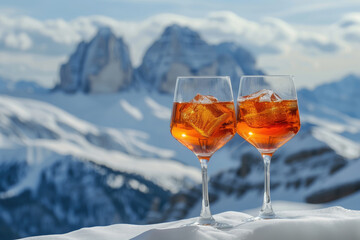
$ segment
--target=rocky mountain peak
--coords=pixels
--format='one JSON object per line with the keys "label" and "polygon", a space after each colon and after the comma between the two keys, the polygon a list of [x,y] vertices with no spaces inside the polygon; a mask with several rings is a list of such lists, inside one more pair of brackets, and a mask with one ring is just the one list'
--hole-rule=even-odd
{"label": "rocky mountain peak", "polygon": [[150,88],[165,93],[171,93],[173,92],[177,76],[198,75],[196,76],[205,75],[211,76],[216,75],[223,75],[230,76],[235,87],[237,87],[240,75],[245,74],[258,74],[262,73],[260,70],[256,69],[254,57],[249,52],[235,44],[229,43],[217,45],[211,45],[204,41],[198,33],[187,27],[183,27],[178,25],[171,25],[165,29],[160,38],[153,43],[145,54],[141,65],[137,70],[137,77]]}
{"label": "rocky mountain peak", "polygon": [[202,39],[201,39],[200,35],[196,32],[187,27],[183,27],[179,25],[175,24],[174,24],[165,28],[165,29],[158,41],[167,42],[171,42],[175,43],[176,42],[181,43],[179,42],[186,43],[195,43],[206,44],[206,42]]}
{"label": "rocky mountain peak", "polygon": [[144,55],[142,63],[134,72],[134,76],[128,48],[122,38],[117,38],[109,27],[102,27],[90,42],[83,42],[79,44],[74,54],[71,55],[69,61],[61,66],[60,73],[61,82],[58,87],[66,92],[106,93],[115,92],[130,86],[134,79],[136,83],[149,89],[163,93],[173,94],[177,76],[212,76],[217,75],[230,76],[234,89],[238,88],[240,75],[263,74],[261,70],[257,69],[255,59],[251,53],[234,43],[223,43],[216,45],[209,44],[195,31],[187,27],[174,24],[165,28],[161,35],[149,48]]}
{"label": "rocky mountain peak", "polygon": [[112,36],[116,37],[115,36],[112,31],[110,27],[106,26],[101,26],[103,27],[99,27],[96,37],[101,36]]}
{"label": "rocky mountain peak", "polygon": [[124,42],[122,38],[117,38],[113,33],[109,27],[102,27],[90,42],[81,42],[78,46],[74,54],[71,55],[69,61],[61,66],[60,71],[60,83],[59,88],[66,92],[70,93],[80,91],[88,93],[106,93],[118,91],[129,86],[132,80],[132,74],[133,70],[127,45]]}

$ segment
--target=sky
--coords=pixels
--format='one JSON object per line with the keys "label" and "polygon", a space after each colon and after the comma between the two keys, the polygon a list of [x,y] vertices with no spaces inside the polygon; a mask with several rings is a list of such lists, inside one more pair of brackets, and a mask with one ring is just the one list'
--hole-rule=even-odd
{"label": "sky", "polygon": [[118,37],[123,37],[129,47],[133,65],[138,66],[145,51],[159,36],[167,25],[175,23],[189,27],[198,32],[205,41],[215,44],[225,41],[232,41],[244,47],[254,54],[257,60],[257,65],[268,74],[290,74],[295,75],[297,86],[311,88],[323,83],[336,80],[350,73],[360,74],[358,64],[360,60],[360,1],[345,0],[341,1],[278,0],[274,1],[256,0],[252,1],[234,0],[217,1],[213,0],[184,0],[180,1],[158,0],[95,0],[91,1],[79,0],[48,1],[44,0],[16,0],[1,0],[0,5],[0,76],[14,80],[25,79],[33,80],[45,86],[53,86],[58,80],[59,65],[65,62],[81,40],[89,41],[95,34],[99,26],[110,26]]}

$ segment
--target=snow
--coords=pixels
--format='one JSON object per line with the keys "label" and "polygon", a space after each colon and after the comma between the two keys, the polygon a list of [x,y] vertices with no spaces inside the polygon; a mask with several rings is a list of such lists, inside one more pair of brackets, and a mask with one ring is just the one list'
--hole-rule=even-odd
{"label": "snow", "polygon": [[[198,168],[187,166],[172,159],[175,151],[165,148],[158,147],[148,143],[149,133],[132,129],[119,129],[99,127],[76,117],[50,104],[34,100],[4,96],[0,96],[0,117],[5,133],[0,131],[0,136],[10,134],[12,141],[11,145],[9,140],[4,146],[0,145],[0,149],[5,147],[14,149],[14,155],[19,155],[17,148],[35,150],[39,156],[34,157],[30,154],[23,153],[23,157],[33,166],[25,178],[9,192],[2,193],[1,197],[9,197],[26,189],[36,187],[42,170],[52,162],[34,162],[42,159],[39,154],[50,152],[49,160],[60,155],[70,155],[85,159],[112,169],[140,175],[164,188],[176,193],[184,184],[200,184],[201,176]],[[107,142],[108,146],[103,146],[103,139]]]}
{"label": "snow", "polygon": [[360,144],[354,142],[346,138],[326,130],[326,129],[319,127],[315,127],[313,128],[314,136],[315,138],[326,143],[332,148],[340,155],[346,157],[344,158],[353,159],[359,157],[360,157]]}
{"label": "snow", "polygon": [[129,102],[124,99],[121,99],[119,102],[119,103],[123,109],[135,119],[139,121],[141,121],[143,118],[143,116],[140,110],[134,106],[129,103]]}
{"label": "snow", "polygon": [[[12,188],[7,191],[0,193],[0,199],[10,198],[20,194],[26,189],[30,189],[35,190],[39,183],[41,174],[43,169],[52,164],[53,162],[52,160],[44,161],[44,154],[47,158],[49,153],[45,153],[44,149],[39,148],[28,145],[26,155],[27,155],[26,159],[29,166],[28,173]],[[21,155],[21,153],[18,149],[16,154]]]}
{"label": "snow", "polygon": [[354,160],[347,165],[340,171],[335,173],[332,177],[333,178],[326,179],[321,182],[315,184],[308,190],[314,192],[318,191],[322,189],[330,188],[347,184],[353,183],[359,181],[360,181],[359,171],[360,165],[360,161],[358,160]]}
{"label": "snow", "polygon": [[334,201],[330,203],[333,205],[343,206],[347,206],[347,208],[354,209],[359,209],[359,206],[360,192],[356,192],[356,193],[350,195]]}
{"label": "snow", "polygon": [[145,102],[150,108],[153,112],[154,116],[155,116],[160,119],[162,119],[169,120],[171,116],[171,110],[168,108],[160,104],[153,99],[149,97],[145,97]]}
{"label": "snow", "polygon": [[[307,210],[313,210],[322,208],[324,206],[320,204],[310,204],[297,202],[285,201],[273,201],[272,204],[273,210],[277,213],[285,211]],[[244,210],[244,212],[248,214],[253,216],[257,216],[261,208],[262,207],[256,207],[258,208]]]}
{"label": "snow", "polygon": [[289,210],[277,212],[279,219],[251,221],[247,220],[253,216],[240,212],[224,212],[213,217],[218,221],[230,224],[233,228],[226,230],[220,230],[207,226],[183,226],[194,221],[196,219],[189,219],[165,223],[150,225],[136,225],[120,224],[102,227],[84,228],[76,231],[61,235],[57,235],[39,236],[27,238],[27,240],[38,239],[42,240],[51,239],[78,240],[85,239],[89,240],[104,239],[110,240],[115,239],[154,240],[170,239],[174,240],[179,239],[185,239],[190,240],[194,239],[225,240],[254,240],[265,239],[270,240],[289,239],[293,240],[314,239],[319,240],[360,239],[360,230],[358,227],[360,223],[360,211],[347,210],[341,207],[331,207],[322,209],[308,210]]}
{"label": "snow", "polygon": [[121,176],[117,176],[111,175],[107,178],[107,183],[111,188],[116,189],[121,187],[122,185],[123,187],[124,181],[124,177],[120,175]]}

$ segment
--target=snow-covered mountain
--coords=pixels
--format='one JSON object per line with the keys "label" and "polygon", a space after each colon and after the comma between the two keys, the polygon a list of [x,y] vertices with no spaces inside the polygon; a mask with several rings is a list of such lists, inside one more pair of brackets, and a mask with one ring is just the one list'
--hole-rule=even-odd
{"label": "snow-covered mountain", "polygon": [[59,88],[66,92],[71,93],[78,91],[93,93],[103,93],[116,92],[129,86],[133,78],[133,70],[128,48],[122,38],[117,38],[107,26],[99,29],[97,34],[89,43],[81,42],[74,53],[70,57],[69,61],[61,66],[60,71],[60,83],[58,87]]}
{"label": "snow-covered mountain", "polygon": [[200,182],[199,170],[169,159],[174,153],[170,150],[149,145],[144,138],[144,132],[128,129],[120,130],[99,127],[79,119],[49,104],[34,100],[0,96],[0,208],[1,236],[7,238],[70,231],[84,226],[103,225],[115,223],[146,223],[159,213],[173,192],[189,185]]}
{"label": "snow-covered mountain", "polygon": [[78,91],[97,93],[105,93],[114,92],[127,87],[133,82],[142,87],[164,93],[172,93],[174,89],[176,78],[180,75],[225,75],[231,77],[234,88],[238,88],[238,80],[242,74],[246,74],[250,75],[263,73],[262,71],[256,68],[256,62],[252,54],[243,48],[233,43],[222,43],[218,45],[211,45],[202,39],[198,33],[187,27],[182,27],[178,25],[173,25],[166,28],[158,40],[153,43],[146,52],[143,58],[142,64],[137,68],[133,70],[129,55],[128,48],[121,38],[118,40],[109,28],[101,28],[96,36],[89,43],[81,42],[66,64],[62,65],[60,71],[60,77],[61,81],[58,88],[66,92],[71,93]]}
{"label": "snow-covered mountain", "polygon": [[[359,93],[360,85],[360,77],[353,74],[346,75],[341,81],[337,81],[321,85],[317,87],[312,91],[305,89],[298,92],[299,96],[302,100],[304,110],[309,111],[313,114],[320,116],[320,114],[325,117],[335,118],[337,121],[336,114],[330,110],[337,111],[350,117],[356,118],[360,118],[360,111],[359,113],[360,101]],[[319,104],[322,108],[318,109]]]}
{"label": "snow-covered mountain", "polygon": [[137,78],[144,82],[151,88],[163,93],[173,93],[177,76],[196,75],[220,75],[231,76],[233,87],[237,89],[239,76],[245,74],[251,75],[263,73],[257,69],[255,59],[248,51],[232,43],[224,43],[217,45],[211,45],[204,41],[198,33],[187,27],[182,27],[178,25],[171,25],[165,29],[160,38],[153,43],[146,52],[141,65],[136,71]]}
{"label": "snow-covered mountain", "polygon": [[[302,125],[301,129],[297,136],[277,151],[274,157],[271,168],[272,196],[274,200],[284,200],[331,204],[335,202],[346,207],[356,208],[353,203],[359,200],[355,197],[350,202],[346,202],[347,195],[354,193],[350,197],[358,193],[358,183],[359,179],[355,173],[360,161],[359,143],[360,139],[356,137],[360,130],[359,119],[353,118],[338,111],[337,118],[322,115],[322,111],[313,111],[306,104],[305,94],[313,93],[307,90],[300,90],[299,96]],[[123,133],[134,134],[126,135],[124,143],[131,142],[131,147],[142,147],[131,152],[128,147],[125,151],[132,155],[142,151],[140,155],[155,158],[174,158],[191,165],[197,167],[196,159],[191,152],[173,139],[169,132],[169,120],[172,102],[172,96],[144,90],[133,90],[109,95],[86,95],[82,94],[68,95],[60,93],[56,93],[45,95],[26,95],[29,97],[48,102],[94,124],[119,129]],[[231,210],[242,210],[261,206],[263,186],[263,168],[260,155],[252,146],[243,141],[241,137],[237,136],[212,157],[210,164],[210,195],[212,211],[216,213]],[[174,172],[165,167],[147,167],[142,173],[138,168],[136,172],[137,176],[144,176],[154,184],[163,188],[168,198],[162,202],[161,208],[157,211],[151,211],[146,221],[155,222],[176,219],[198,215],[200,207],[201,195],[200,185],[193,186],[187,183],[187,177],[183,178],[184,189],[179,186],[170,193],[166,186],[161,186],[160,182],[166,183]],[[161,181],[146,175],[149,169],[158,169],[157,177],[163,176]],[[103,154],[107,154],[109,142],[105,141]],[[195,173],[189,178],[196,182],[196,177],[200,178],[200,174]],[[351,129],[353,139],[346,137],[347,129]],[[109,167],[100,161],[89,161],[97,163],[101,167]],[[128,161],[125,165],[133,169],[135,163]],[[317,102],[319,110],[325,108]],[[117,169],[123,169],[124,165],[120,164]],[[129,135],[137,138],[131,141]],[[152,147],[147,144],[151,141]],[[144,137],[145,132],[148,137]]]}
{"label": "snow-covered mountain", "polygon": [[[173,88],[177,75],[230,75],[236,93],[240,74],[262,74],[256,67],[255,60],[249,52],[231,43],[209,45],[195,32],[188,28],[173,25],[168,27],[160,37],[147,51],[140,67],[134,70],[131,65],[126,46],[107,29],[100,30],[97,36],[88,43],[81,43],[65,65],[61,69],[61,82],[58,88],[62,90],[44,93],[33,93],[17,91],[8,92],[0,98],[0,235],[8,238],[38,234],[69,231],[83,226],[102,225],[119,222],[140,223],[161,221],[199,215],[201,199],[200,176],[197,159],[189,150],[174,140],[169,131]],[[272,195],[274,200],[303,201],[321,203],[330,201],[347,207],[360,200],[359,187],[356,171],[360,165],[360,143],[359,96],[356,92],[360,77],[350,76],[341,81],[319,87],[313,90],[299,90],[299,98],[302,126],[299,134],[276,153],[271,167]],[[263,182],[263,168],[259,153],[253,147],[237,136],[211,158],[209,167],[210,179],[210,195],[213,213],[231,210],[242,210],[260,206],[262,200]],[[116,92],[134,83],[141,87]],[[91,92],[108,94],[85,94]],[[77,94],[63,94],[73,92]]]}
{"label": "snow-covered mountain", "polygon": [[360,136],[359,126],[360,112],[359,113],[360,105],[360,99],[358,91],[360,88],[360,76],[351,74],[346,76],[340,81],[330,83],[319,86],[312,91],[306,90],[302,90],[298,93],[303,116],[306,120],[306,121],[316,125],[321,125],[328,128],[346,138],[359,142]]}
{"label": "snow-covered mountain", "polygon": [[358,110],[360,109],[360,96],[357,91],[360,87],[360,76],[351,74],[338,81],[319,86],[311,91],[305,89],[298,92],[299,96],[303,119],[313,126],[314,137],[326,143],[339,154],[348,159],[356,159],[351,161],[342,169],[331,177],[314,185],[312,193],[307,196],[306,201],[311,203],[334,202],[344,202],[344,204],[350,204],[349,207],[357,207],[350,201],[346,200],[349,195],[355,195],[359,193],[360,187],[360,179],[355,172],[359,170],[360,156],[360,115]]}
{"label": "snow-covered mountain", "polygon": [[30,80],[22,80],[16,81],[2,77],[0,75],[0,93],[6,93],[4,94],[13,93],[46,93],[50,91],[50,89],[41,86],[35,82]]}

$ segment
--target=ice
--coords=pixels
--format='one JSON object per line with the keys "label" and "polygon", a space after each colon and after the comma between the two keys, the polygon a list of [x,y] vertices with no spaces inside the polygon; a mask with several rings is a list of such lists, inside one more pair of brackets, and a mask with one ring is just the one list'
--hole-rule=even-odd
{"label": "ice", "polygon": [[223,122],[227,120],[231,113],[226,112],[222,107],[214,104],[209,104],[218,102],[216,98],[212,96],[207,95],[203,95],[197,94],[191,102],[196,104],[190,104],[185,108],[183,109],[181,114],[184,121],[195,129],[199,133],[204,137],[209,138],[214,132],[214,131],[218,129]]}
{"label": "ice", "polygon": [[247,124],[251,127],[258,128],[271,126],[275,124],[286,120],[287,114],[287,107],[283,103],[281,98],[273,90],[264,89],[257,92],[247,96],[243,97],[241,100],[242,109],[246,111],[244,114],[244,118]]}
{"label": "ice", "polygon": [[[259,111],[254,111],[254,113],[247,114],[244,118],[246,122],[250,127],[259,128],[265,127],[269,127],[281,122],[286,121],[287,116],[286,113],[287,109],[285,107],[279,106],[274,106],[267,108],[263,106],[260,107],[265,110]],[[258,103],[254,103],[255,105]]]}
{"label": "ice", "polygon": [[192,100],[191,102],[195,103],[204,104],[209,104],[213,103],[218,102],[218,99],[216,97],[209,95],[202,95],[198,93]]}
{"label": "ice", "polygon": [[282,100],[281,97],[272,90],[267,89],[263,89],[259,91],[249,95],[243,97],[242,100],[252,100],[256,102],[279,102]]}

